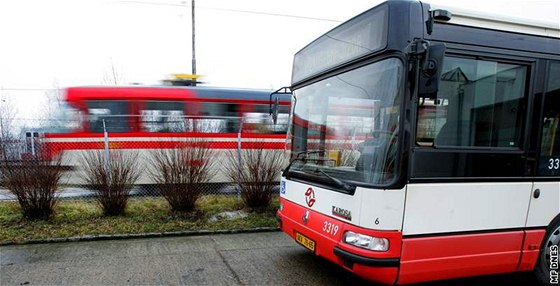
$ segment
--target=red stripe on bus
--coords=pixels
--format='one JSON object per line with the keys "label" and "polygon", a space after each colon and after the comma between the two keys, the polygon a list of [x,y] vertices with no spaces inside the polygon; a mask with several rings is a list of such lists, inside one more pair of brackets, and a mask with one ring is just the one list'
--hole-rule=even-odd
{"label": "red stripe on bus", "polygon": [[515,272],[520,258],[524,231],[513,231],[494,233],[472,234],[443,236],[403,239],[399,284],[405,284],[472,276],[503,273]]}
{"label": "red stripe on bus", "polygon": [[[109,133],[108,138],[139,138],[143,137],[150,138],[169,138],[169,140],[173,140],[173,138],[190,138],[188,137],[197,138],[238,138],[238,133],[196,133],[192,132],[172,133],[158,133],[136,132],[129,132],[125,133]],[[104,133],[76,132],[78,133],[49,133],[44,135],[45,138],[104,138]],[[287,134],[270,134],[248,133],[242,133],[241,138],[247,138],[256,139],[260,138],[265,139],[269,138],[272,139],[285,139]]]}
{"label": "red stripe on bus", "polygon": [[525,231],[525,237],[522,252],[521,259],[517,271],[529,271],[533,270],[537,262],[540,251],[540,247],[546,232],[543,228],[542,230],[529,230]]}
{"label": "red stripe on bus", "polygon": [[66,89],[66,100],[72,102],[80,102],[84,100],[134,100],[147,99],[170,100],[184,100],[195,97],[196,93],[187,89],[172,88],[130,87],[108,88],[88,87],[71,87]]}
{"label": "red stripe on bus", "polygon": [[[186,142],[162,141],[158,142],[150,141],[113,141],[109,143],[109,149],[163,149],[187,147],[202,146],[212,149],[238,149],[238,142],[214,141],[216,142]],[[80,150],[103,149],[105,144],[102,140],[97,142],[47,142],[45,147],[56,154],[61,151],[68,150]],[[241,142],[241,149],[284,149],[285,143],[283,142]]]}

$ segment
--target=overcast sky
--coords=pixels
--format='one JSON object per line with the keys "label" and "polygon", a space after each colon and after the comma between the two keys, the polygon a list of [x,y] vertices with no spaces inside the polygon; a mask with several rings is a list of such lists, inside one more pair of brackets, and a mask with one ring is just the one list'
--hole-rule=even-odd
{"label": "overcast sky", "polygon": [[[20,114],[32,117],[46,89],[82,85],[100,85],[113,66],[123,83],[155,84],[173,73],[191,73],[191,1],[157,0],[120,1],[112,0],[52,0],[46,1],[0,0],[0,97],[18,102]],[[376,0],[284,0],[280,1],[246,0],[196,0],[196,45],[197,71],[207,85],[215,86],[272,89],[277,89],[290,83],[293,55],[310,41],[347,19],[380,3]],[[556,23],[560,23],[560,0],[446,0],[433,0],[428,2],[474,10]]]}

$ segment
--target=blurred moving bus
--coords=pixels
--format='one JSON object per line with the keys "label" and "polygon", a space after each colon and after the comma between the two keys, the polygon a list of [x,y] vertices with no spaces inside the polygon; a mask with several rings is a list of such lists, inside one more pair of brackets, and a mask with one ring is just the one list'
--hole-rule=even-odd
{"label": "blurred moving bus", "polygon": [[[269,91],[242,89],[234,89],[199,87],[163,87],[132,86],[128,87],[73,87],[65,89],[64,108],[59,112],[63,115],[54,121],[58,127],[44,134],[42,139],[43,145],[51,154],[62,154],[66,163],[75,166],[79,164],[80,154],[88,150],[104,149],[104,131],[108,132],[109,148],[137,152],[144,157],[146,151],[156,149],[175,148],[179,142],[201,142],[218,152],[217,156],[224,156],[223,152],[240,147],[244,149],[261,148],[273,150],[284,150],[286,130],[291,97],[287,96],[280,99],[280,116],[285,124],[276,125],[272,124],[269,116]],[[143,174],[139,183],[150,183],[149,175]],[[70,176],[70,183],[80,183],[76,176]],[[215,180],[226,180],[219,176]]]}

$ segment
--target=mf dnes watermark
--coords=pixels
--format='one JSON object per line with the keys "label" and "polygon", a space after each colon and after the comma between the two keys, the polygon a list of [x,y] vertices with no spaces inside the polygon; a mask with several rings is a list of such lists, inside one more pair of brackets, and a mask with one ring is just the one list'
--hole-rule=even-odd
{"label": "mf dnes watermark", "polygon": [[558,267],[559,269],[558,252],[558,245],[554,245],[550,246],[550,276],[549,274],[550,280],[550,284],[558,284],[559,282],[558,277],[559,279]]}

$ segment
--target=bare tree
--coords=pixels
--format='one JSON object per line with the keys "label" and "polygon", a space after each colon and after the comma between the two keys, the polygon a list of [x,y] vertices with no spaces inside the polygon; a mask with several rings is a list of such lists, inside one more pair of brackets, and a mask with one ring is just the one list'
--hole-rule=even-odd
{"label": "bare tree", "polygon": [[52,84],[52,88],[46,91],[44,94],[45,101],[40,112],[41,112],[40,118],[42,122],[43,127],[48,127],[55,128],[67,126],[68,122],[63,122],[65,121],[64,117],[61,117],[61,112],[64,112],[64,101],[62,89],[61,89],[57,80],[54,80]]}
{"label": "bare tree", "polygon": [[273,188],[279,184],[280,172],[284,164],[284,156],[283,151],[267,149],[265,147],[266,142],[260,142],[260,146],[258,146],[254,149],[249,149],[241,150],[241,157],[236,150],[228,151],[228,159],[224,167],[226,176],[233,182],[238,183],[245,206],[257,210],[261,210],[267,208],[270,204],[273,192]]}
{"label": "bare tree", "polygon": [[4,91],[0,89],[0,138],[4,138],[13,137],[13,134],[15,131],[14,121],[17,114],[17,111],[14,104],[10,99],[6,97]]}
{"label": "bare tree", "polygon": [[141,175],[141,171],[138,166],[138,153],[130,153],[126,154],[120,151],[110,150],[110,161],[107,163],[102,149],[94,151],[82,153],[81,164],[84,169],[81,178],[86,184],[90,185],[97,194],[96,199],[102,209],[104,214],[110,216],[114,216],[123,214],[127,206],[130,190]]}
{"label": "bare tree", "polygon": [[105,71],[102,79],[102,83],[105,85],[122,85],[126,83],[125,78],[121,70],[117,68],[116,68],[112,58],[110,58],[110,64],[108,68]]}
{"label": "bare tree", "polygon": [[55,207],[58,201],[57,192],[59,188],[63,172],[61,165],[62,160],[61,156],[52,156],[43,148],[38,148],[39,152],[36,156],[28,157],[24,157],[19,161],[5,160],[0,160],[0,169],[2,177],[2,183],[11,193],[15,195],[20,206],[23,216],[29,219],[50,219],[54,213]]}
{"label": "bare tree", "polygon": [[149,159],[151,168],[150,174],[154,181],[158,186],[160,192],[168,202],[173,210],[186,212],[194,210],[196,202],[201,194],[203,186],[211,180],[215,173],[213,156],[214,152],[202,141],[195,141],[188,144],[181,144],[178,141],[175,148],[167,149],[159,149],[153,150]]}
{"label": "bare tree", "polygon": [[16,143],[16,127],[14,123],[17,113],[15,106],[8,97],[6,99],[4,92],[0,89],[0,161],[11,159],[13,159],[19,155],[19,150]]}

